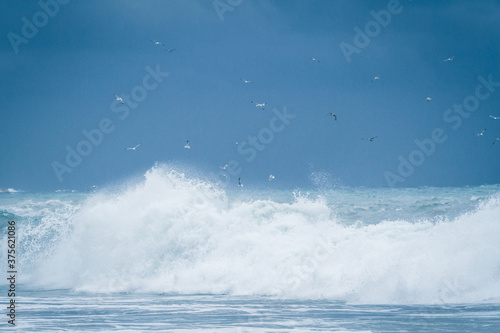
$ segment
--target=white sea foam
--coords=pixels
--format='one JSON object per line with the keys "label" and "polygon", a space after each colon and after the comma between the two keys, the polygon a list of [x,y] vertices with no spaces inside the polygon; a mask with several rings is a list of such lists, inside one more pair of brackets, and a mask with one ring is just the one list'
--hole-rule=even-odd
{"label": "white sea foam", "polygon": [[[348,224],[341,222],[335,209],[324,196],[291,196],[290,202],[236,197],[200,180],[187,177],[164,166],[157,166],[148,171],[142,181],[117,192],[102,192],[90,195],[76,211],[63,211],[28,228],[22,238],[40,242],[37,246],[26,247],[26,255],[34,258],[24,274],[30,278],[25,283],[47,288],[66,288],[91,292],[146,292],[191,294],[220,293],[238,295],[264,294],[279,297],[328,298],[357,303],[434,303],[500,301],[500,198],[496,196],[482,203],[475,209],[450,220],[436,221],[426,220],[414,221],[398,220]],[[65,229],[56,238],[48,239],[47,232]],[[45,232],[43,237],[33,237],[40,229]]]}
{"label": "white sea foam", "polygon": [[5,188],[0,188],[0,192],[15,193],[20,192],[12,188],[8,188],[4,189]]}

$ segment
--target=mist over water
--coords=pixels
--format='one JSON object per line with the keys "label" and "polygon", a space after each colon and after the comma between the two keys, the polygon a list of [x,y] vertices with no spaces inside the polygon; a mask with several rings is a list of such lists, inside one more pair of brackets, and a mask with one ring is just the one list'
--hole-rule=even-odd
{"label": "mist over water", "polygon": [[323,298],[358,303],[398,303],[402,304],[500,301],[500,189],[496,187],[441,189],[326,189],[310,191],[250,191],[246,189],[222,189],[208,182],[189,177],[166,166],[155,166],[147,172],[142,180],[129,184],[120,190],[106,190],[90,194],[59,193],[44,195],[15,193],[0,197],[1,220],[18,220],[19,266],[21,282],[33,288],[51,289],[66,288],[83,292],[115,292],[187,294],[269,295],[284,298]]}

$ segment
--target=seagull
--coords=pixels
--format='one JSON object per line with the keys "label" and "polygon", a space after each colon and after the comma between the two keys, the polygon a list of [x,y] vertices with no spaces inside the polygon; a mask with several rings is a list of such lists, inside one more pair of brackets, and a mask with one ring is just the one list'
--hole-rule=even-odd
{"label": "seagull", "polygon": [[238,186],[243,187],[243,184],[241,182],[241,178],[239,178],[238,181]]}
{"label": "seagull", "polygon": [[327,115],[333,116],[336,122],[337,118],[337,116],[333,113],[331,112],[328,114]]}
{"label": "seagull", "polygon": [[174,49],[168,49],[167,51],[170,53],[176,50]]}
{"label": "seagull", "polygon": [[161,42],[153,40],[149,40],[152,42],[156,45],[166,46]]}
{"label": "seagull", "polygon": [[377,138],[377,136],[374,136],[376,137],[372,137],[367,139],[363,139],[361,140],[366,140],[371,142],[375,141],[373,140]]}
{"label": "seagull", "polygon": [[227,162],[224,166],[222,166],[218,167],[222,170],[226,170],[228,166]]}
{"label": "seagull", "polygon": [[125,149],[128,150],[134,150],[134,151],[142,144],[139,144],[134,147],[128,148]]}
{"label": "seagull", "polygon": [[429,103],[432,99],[431,97],[427,97],[426,99]]}
{"label": "seagull", "polygon": [[483,135],[486,130],[486,128],[482,130],[482,132],[475,134],[478,136],[483,136]]}
{"label": "seagull", "polygon": [[489,117],[494,118],[492,119],[496,120],[500,119],[500,115],[499,117],[494,117],[496,116],[489,115]]}
{"label": "seagull", "polygon": [[191,148],[189,144],[189,140],[187,140],[185,145],[184,148],[189,149]]}
{"label": "seagull", "polygon": [[252,100],[251,103],[255,104],[256,107],[260,107],[263,111],[264,110],[265,104],[266,103],[260,103],[262,104],[254,103]]}
{"label": "seagull", "polygon": [[442,62],[444,62],[453,61],[455,57],[456,56],[452,56],[452,57],[442,60]]}
{"label": "seagull", "polygon": [[498,137],[493,141],[492,145],[494,145],[497,140],[500,141],[500,137]]}
{"label": "seagull", "polygon": [[311,58],[313,62],[314,61],[320,63],[320,61],[319,60],[315,58]]}
{"label": "seagull", "polygon": [[117,98],[115,99],[119,101],[123,104],[124,104],[123,99],[117,95],[115,93],[114,96]]}
{"label": "seagull", "polygon": [[241,78],[241,80],[245,83],[251,83],[251,81]]}
{"label": "seagull", "polygon": [[373,83],[374,81],[380,79],[380,75],[375,76],[372,80]]}
{"label": "seagull", "polygon": [[273,181],[271,180],[275,179],[275,175],[274,177],[271,173],[269,176],[269,181]]}

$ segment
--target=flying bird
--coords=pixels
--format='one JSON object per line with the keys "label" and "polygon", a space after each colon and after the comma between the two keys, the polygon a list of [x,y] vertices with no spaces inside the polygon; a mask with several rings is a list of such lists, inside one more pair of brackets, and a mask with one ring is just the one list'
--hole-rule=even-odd
{"label": "flying bird", "polygon": [[238,186],[243,187],[243,184],[241,182],[241,178],[239,178],[238,181]]}
{"label": "flying bird", "polygon": [[333,113],[331,112],[327,115],[333,116],[336,122],[337,119],[337,116]]}
{"label": "flying bird", "polygon": [[375,76],[372,80],[373,83],[375,80],[379,80],[380,79],[380,75]]}
{"label": "flying bird", "polygon": [[174,49],[168,49],[167,51],[170,53],[176,50]]}
{"label": "flying bird", "polygon": [[224,166],[222,166],[218,167],[222,170],[226,170],[228,166],[227,162]]}
{"label": "flying bird", "polygon": [[263,111],[264,110],[265,104],[266,103],[262,103],[258,104],[260,103],[255,103],[252,101],[250,102],[253,104],[255,104],[256,107],[260,107]]}
{"label": "flying bird", "polygon": [[496,141],[500,141],[500,137],[498,137],[493,141],[492,145],[494,145]]}
{"label": "flying bird", "polygon": [[478,136],[483,136],[483,135],[486,130],[486,128],[484,129],[479,133],[475,134]]}
{"label": "flying bird", "polygon": [[492,119],[496,120],[500,119],[500,115],[499,117],[494,117],[496,116],[489,115],[489,117],[494,118]]}
{"label": "flying bird", "polygon": [[273,174],[270,174],[268,180],[271,181],[276,178],[275,177],[275,176],[271,175]]}
{"label": "flying bird", "polygon": [[320,61],[319,60],[315,58],[311,58],[313,62],[314,61],[320,63]]}
{"label": "flying bird", "polygon": [[431,97],[427,97],[426,99],[429,103],[432,99]]}
{"label": "flying bird", "polygon": [[241,80],[245,83],[251,83],[251,81],[241,78]]}
{"label": "flying bird", "polygon": [[139,144],[134,147],[128,148],[125,149],[128,150],[134,150],[134,151],[142,144]]}
{"label": "flying bird", "polygon": [[156,45],[159,45],[165,47],[165,45],[161,42],[153,40],[149,40],[152,42]]}
{"label": "flying bird", "polygon": [[442,60],[442,62],[444,62],[453,61],[455,57],[456,56],[452,56],[452,57]]}
{"label": "flying bird", "polygon": [[373,140],[377,138],[377,136],[376,136],[366,139],[363,138],[362,140],[366,140],[371,142],[375,141]]}
{"label": "flying bird", "polygon": [[189,140],[187,140],[185,145],[184,148],[189,149],[191,148],[189,144]]}
{"label": "flying bird", "polygon": [[114,96],[117,98],[115,99],[119,101],[123,104],[124,104],[123,99],[117,95],[115,93]]}

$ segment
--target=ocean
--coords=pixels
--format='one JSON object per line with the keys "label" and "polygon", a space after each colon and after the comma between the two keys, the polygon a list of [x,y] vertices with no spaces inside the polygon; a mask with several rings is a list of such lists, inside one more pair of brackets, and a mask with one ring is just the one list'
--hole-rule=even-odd
{"label": "ocean", "polygon": [[[0,256],[5,278],[0,284],[0,302],[3,308],[0,331],[39,332],[332,332],[500,332],[500,185],[456,188],[357,188],[322,186],[310,189],[275,190],[273,181],[261,189],[234,186],[227,188],[156,165],[141,178],[119,185],[87,192],[61,191],[52,193],[0,192],[1,251]],[[15,258],[8,257],[9,235],[15,238]],[[15,301],[13,326],[9,305]],[[15,296],[9,294],[14,274]],[[14,266],[8,268],[8,260],[14,260]],[[15,221],[15,227],[9,228],[9,221]]]}

